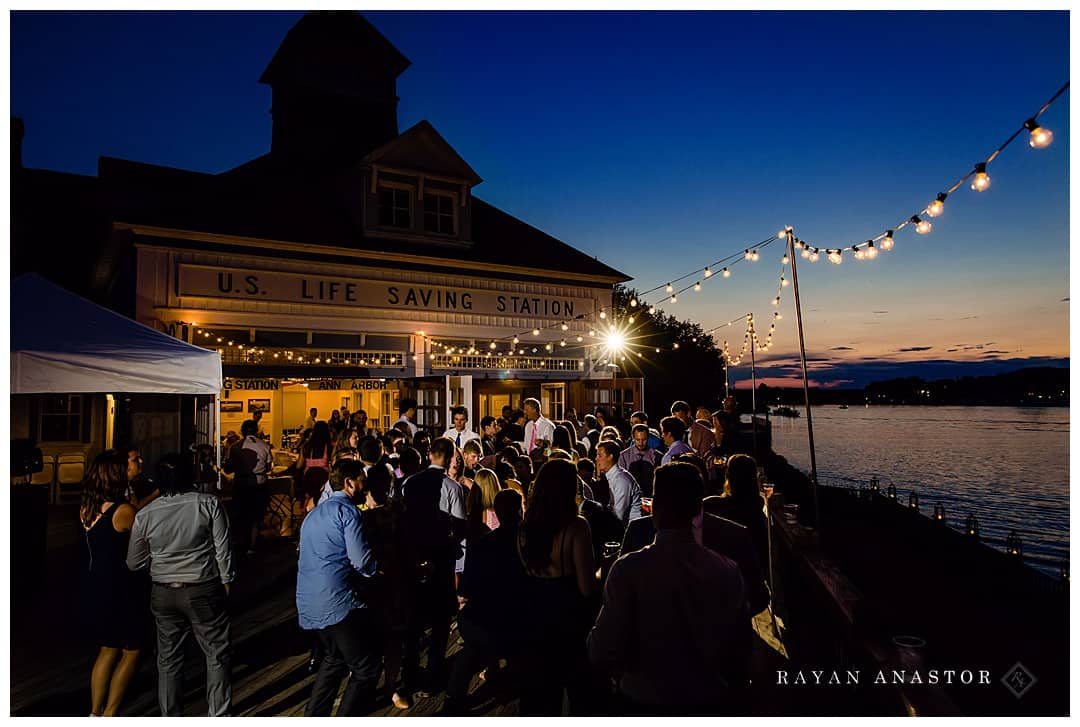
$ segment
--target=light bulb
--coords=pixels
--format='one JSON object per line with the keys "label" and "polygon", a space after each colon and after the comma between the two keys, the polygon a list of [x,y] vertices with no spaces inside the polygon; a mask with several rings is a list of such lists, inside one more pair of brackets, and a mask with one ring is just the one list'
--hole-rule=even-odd
{"label": "light bulb", "polygon": [[561,330],[565,331],[568,330],[568,326],[565,322],[561,324]]}
{"label": "light bulb", "polygon": [[730,270],[726,267],[724,267],[722,271],[722,275],[724,278],[728,278],[732,275],[731,274]]}
{"label": "light bulb", "polygon": [[666,292],[670,293],[673,291],[673,287],[671,283],[666,284]]}
{"label": "light bulb", "polygon": [[673,304],[677,303],[677,297],[676,295],[672,295],[670,299],[670,302]]}
{"label": "light bulb", "polygon": [[753,250],[751,253],[751,261],[755,261],[756,262],[759,258],[759,254],[757,250]]}
{"label": "light bulb", "polygon": [[707,278],[711,277],[712,273],[712,272],[708,266],[704,270],[704,277]]}
{"label": "light bulb", "polygon": [[778,296],[772,300],[773,305],[779,305],[781,298]]}
{"label": "light bulb", "polygon": [[777,238],[779,239],[783,239],[785,238],[787,234],[787,230],[785,229],[781,229],[777,234]]}
{"label": "light bulb", "polygon": [[786,287],[790,284],[789,283],[783,275],[780,280],[781,287]]}
{"label": "light bulb", "polygon": [[781,315],[778,310],[777,312],[774,312],[774,317],[777,321],[778,320],[782,319],[782,315]]}
{"label": "light bulb", "polygon": [[810,250],[804,247],[802,251],[801,256],[802,258],[807,259],[810,257]]}
{"label": "light bulb", "polygon": [[782,265],[786,265],[789,263],[789,259],[788,255],[785,254],[782,258]]}
{"label": "light bulb", "polygon": [[630,301],[630,306],[633,307],[637,307],[638,303],[637,299],[633,297]]}
{"label": "light bulb", "polygon": [[579,334],[576,338],[577,342],[581,342],[583,341],[583,337],[580,335]]}
{"label": "light bulb", "polygon": [[863,260],[865,257],[865,250],[856,247],[854,257],[858,260]]}
{"label": "light bulb", "polygon": [[815,263],[818,261],[819,257],[818,253],[819,252],[815,251],[810,254],[809,258],[810,262]]}
{"label": "light bulb", "polygon": [[596,336],[595,335],[595,331],[594,330],[590,330],[589,332],[589,336],[592,337]]}
{"label": "light bulb", "polygon": [[700,282],[696,282],[693,288],[694,292],[700,292],[701,288],[701,284]]}
{"label": "light bulb", "polygon": [[913,216],[910,221],[915,224],[917,234],[928,234],[931,230],[932,226],[930,222],[926,220],[923,220],[917,216]]}
{"label": "light bulb", "polygon": [[534,328],[531,335],[538,336],[540,333],[539,329]]}
{"label": "light bulb", "polygon": [[1039,126],[1035,119],[1029,119],[1024,126],[1030,130],[1029,144],[1031,147],[1041,149],[1050,145],[1053,138],[1053,132],[1048,129]]}
{"label": "light bulb", "polygon": [[[829,252],[828,257],[829,261],[834,264],[841,264],[842,260],[841,251],[839,250],[833,250]],[[782,279],[782,285],[786,285],[786,281]]]}
{"label": "light bulb", "polygon": [[650,314],[654,314],[656,313],[656,309],[655,306],[650,306],[649,311]]}
{"label": "light bulb", "polygon": [[519,343],[519,338],[516,336],[514,336],[512,340],[512,343],[516,345],[517,344]]}
{"label": "light bulb", "polygon": [[552,344],[547,344],[545,348],[546,348],[547,351],[552,351],[553,349],[553,348]]}
{"label": "light bulb", "polygon": [[673,345],[673,349],[679,349],[679,343],[677,342],[676,341]]}
{"label": "light bulb", "polygon": [[927,206],[926,211],[929,216],[934,217],[940,216],[944,210],[944,201],[947,195],[944,193],[940,193],[934,201]]}
{"label": "light bulb", "polygon": [[990,185],[990,178],[986,172],[986,163],[978,163],[975,168],[975,174],[974,179],[971,185],[971,189],[978,192],[985,191]]}
{"label": "light bulb", "polygon": [[873,242],[869,241],[867,246],[866,253],[866,258],[873,259],[877,257],[878,251],[875,247]]}
{"label": "light bulb", "polygon": [[744,253],[744,257],[747,261],[752,259],[752,255],[750,250],[745,248]]}
{"label": "light bulb", "polygon": [[631,325],[632,324],[635,322],[635,317],[633,316],[629,316],[628,321]]}
{"label": "light bulb", "polygon": [[660,348],[656,347],[658,348],[655,348],[655,352],[658,353],[660,353]]}
{"label": "light bulb", "polygon": [[881,249],[887,251],[892,249],[894,245],[894,241],[892,236],[893,232],[892,230],[888,230],[880,245]]}
{"label": "light bulb", "polygon": [[497,345],[495,341],[491,341],[489,345],[490,350],[491,349],[495,349],[497,346]]}
{"label": "light bulb", "polygon": [[599,314],[599,317],[602,319],[606,318],[606,312],[603,310],[601,310]]}
{"label": "light bulb", "polygon": [[614,331],[616,328],[615,324],[614,323],[610,323],[609,325],[609,329],[610,331]]}

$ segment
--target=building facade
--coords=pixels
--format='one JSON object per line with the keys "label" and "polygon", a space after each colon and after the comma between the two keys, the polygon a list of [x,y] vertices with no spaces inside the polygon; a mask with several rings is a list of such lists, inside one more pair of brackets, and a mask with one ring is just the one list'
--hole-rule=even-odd
{"label": "building facade", "polygon": [[384,430],[397,418],[400,399],[418,399],[418,424],[438,434],[448,426],[450,406],[467,405],[473,423],[533,396],[541,400],[548,418],[562,418],[567,408],[617,407],[624,416],[643,402],[642,379],[617,377],[601,350],[614,285],[628,277],[473,195],[482,179],[428,121],[398,132],[396,80],[410,62],[361,16],[351,12],[312,12],[290,31],[259,81],[272,87],[273,144],[268,154],[221,174],[206,174],[102,157],[95,186],[109,226],[93,273],[114,304],[139,321],[221,353],[226,381],[221,403],[222,431],[234,430],[256,410],[263,412],[262,425],[276,446],[316,408],[321,420],[334,408],[365,409],[371,423]]}

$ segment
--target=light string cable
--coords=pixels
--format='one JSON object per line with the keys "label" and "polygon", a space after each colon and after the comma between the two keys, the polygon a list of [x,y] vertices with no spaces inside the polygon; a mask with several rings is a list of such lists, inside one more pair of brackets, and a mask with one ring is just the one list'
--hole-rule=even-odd
{"label": "light string cable", "polygon": [[824,248],[812,245],[796,237],[795,247],[802,250],[801,257],[817,263],[819,254],[823,250],[833,264],[841,265],[844,252],[850,250],[856,260],[876,259],[879,250],[886,251],[893,249],[895,233],[910,225],[914,225],[917,234],[929,234],[933,225],[927,218],[935,218],[943,214],[945,199],[970,179],[972,191],[982,192],[990,187],[990,178],[986,171],[988,166],[1025,130],[1029,131],[1029,146],[1038,149],[1046,148],[1052,142],[1053,132],[1039,125],[1038,120],[1071,85],[1067,81],[1034,115],[1028,119],[983,161],[975,164],[973,168],[916,214],[889,229],[865,241],[840,248]]}
{"label": "light string cable", "polygon": [[783,319],[779,309],[782,298],[782,292],[789,284],[786,275],[786,270],[789,263],[789,256],[785,253],[782,258],[777,293],[771,302],[774,309],[768,332],[764,343],[758,338],[755,326],[753,313],[748,313],[724,324],[708,330],[707,334],[729,325],[739,320],[746,319],[747,323],[744,333],[743,342],[740,352],[737,356],[731,356],[728,341],[723,342],[722,353],[726,364],[739,366],[750,345],[754,345],[756,351],[763,352],[770,350],[773,344],[772,339],[776,329],[776,321]]}

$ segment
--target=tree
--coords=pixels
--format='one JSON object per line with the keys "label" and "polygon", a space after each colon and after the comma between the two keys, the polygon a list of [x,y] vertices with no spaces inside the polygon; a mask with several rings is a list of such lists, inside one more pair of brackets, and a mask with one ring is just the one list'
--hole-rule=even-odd
{"label": "tree", "polygon": [[[724,396],[726,375],[722,354],[711,335],[704,332],[700,325],[689,321],[683,321],[659,311],[650,315],[647,306],[630,306],[630,300],[638,298],[635,290],[617,284],[613,292],[613,302],[617,320],[624,321],[628,346],[617,363],[621,366],[620,375],[644,377],[645,407],[653,424],[669,412],[671,403],[677,400],[687,401],[693,407],[703,405],[714,411],[719,408]],[[635,323],[628,323],[632,315]]]}

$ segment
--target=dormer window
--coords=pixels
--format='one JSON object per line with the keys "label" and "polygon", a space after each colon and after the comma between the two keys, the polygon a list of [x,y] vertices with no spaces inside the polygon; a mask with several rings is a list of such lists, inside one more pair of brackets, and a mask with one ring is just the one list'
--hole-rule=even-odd
{"label": "dormer window", "polygon": [[412,189],[404,185],[399,185],[380,184],[378,191],[378,217],[380,226],[407,229],[412,228]]}
{"label": "dormer window", "polygon": [[446,235],[456,235],[456,196],[451,193],[445,193],[427,189],[424,195],[424,232]]}

